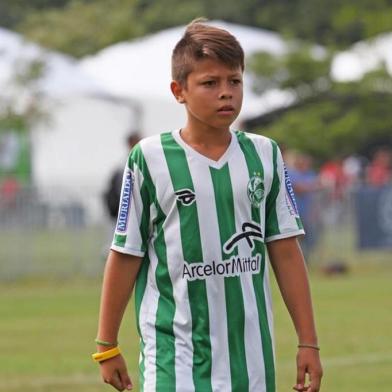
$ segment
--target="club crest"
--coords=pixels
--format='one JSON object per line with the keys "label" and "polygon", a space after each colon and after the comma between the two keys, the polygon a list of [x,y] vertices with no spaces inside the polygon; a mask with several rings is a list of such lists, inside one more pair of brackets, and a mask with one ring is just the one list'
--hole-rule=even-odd
{"label": "club crest", "polygon": [[247,194],[250,201],[252,205],[253,206],[258,208],[261,204],[264,198],[265,193],[263,181],[259,173],[254,173],[254,174],[250,179],[247,186]]}

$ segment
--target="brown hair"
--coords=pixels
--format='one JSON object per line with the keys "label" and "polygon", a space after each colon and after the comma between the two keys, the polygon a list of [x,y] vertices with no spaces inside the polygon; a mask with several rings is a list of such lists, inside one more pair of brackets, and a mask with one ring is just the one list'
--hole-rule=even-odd
{"label": "brown hair", "polygon": [[241,46],[235,37],[226,30],[206,24],[206,19],[198,18],[193,21],[188,25],[184,34],[173,50],[172,57],[172,78],[185,86],[188,75],[192,72],[195,62],[205,59],[215,59],[234,69],[240,67],[244,71],[244,53]]}

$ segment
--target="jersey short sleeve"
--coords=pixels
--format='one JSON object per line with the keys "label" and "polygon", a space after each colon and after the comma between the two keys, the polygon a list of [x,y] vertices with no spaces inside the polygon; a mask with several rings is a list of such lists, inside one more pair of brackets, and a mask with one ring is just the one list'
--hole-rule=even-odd
{"label": "jersey short sleeve", "polygon": [[266,201],[266,242],[289,237],[305,234],[301,220],[299,216],[292,185],[280,151],[275,142],[271,141],[273,153],[273,176],[271,188]]}
{"label": "jersey short sleeve", "polygon": [[146,252],[149,235],[149,220],[150,202],[151,198],[148,189],[147,181],[149,176],[147,167],[145,162],[139,145],[136,145],[131,152],[124,169],[119,209],[115,231],[111,249],[115,250],[119,252],[142,257]]}

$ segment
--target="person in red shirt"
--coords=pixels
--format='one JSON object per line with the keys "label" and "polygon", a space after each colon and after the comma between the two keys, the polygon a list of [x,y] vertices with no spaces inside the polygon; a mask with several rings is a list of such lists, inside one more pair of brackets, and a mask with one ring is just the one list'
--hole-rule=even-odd
{"label": "person in red shirt", "polygon": [[367,169],[366,175],[366,179],[368,184],[375,187],[379,187],[383,186],[387,184],[392,181],[391,158],[391,151],[385,148],[381,148],[375,152],[372,160]]}

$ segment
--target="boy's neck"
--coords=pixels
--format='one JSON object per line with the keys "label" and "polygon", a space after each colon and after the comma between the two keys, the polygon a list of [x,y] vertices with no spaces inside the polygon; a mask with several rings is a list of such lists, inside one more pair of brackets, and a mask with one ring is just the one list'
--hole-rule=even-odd
{"label": "boy's neck", "polygon": [[226,151],[230,144],[231,140],[231,134],[229,129],[204,129],[200,128],[198,129],[186,127],[181,129],[180,134],[181,138],[191,147],[201,154],[212,160],[218,161]]}
{"label": "boy's neck", "polygon": [[225,129],[204,129],[201,127],[197,128],[186,126],[180,130],[182,139],[188,144],[192,145],[198,145],[208,147],[220,146],[224,145],[229,146],[231,139],[231,134],[229,128]]}

